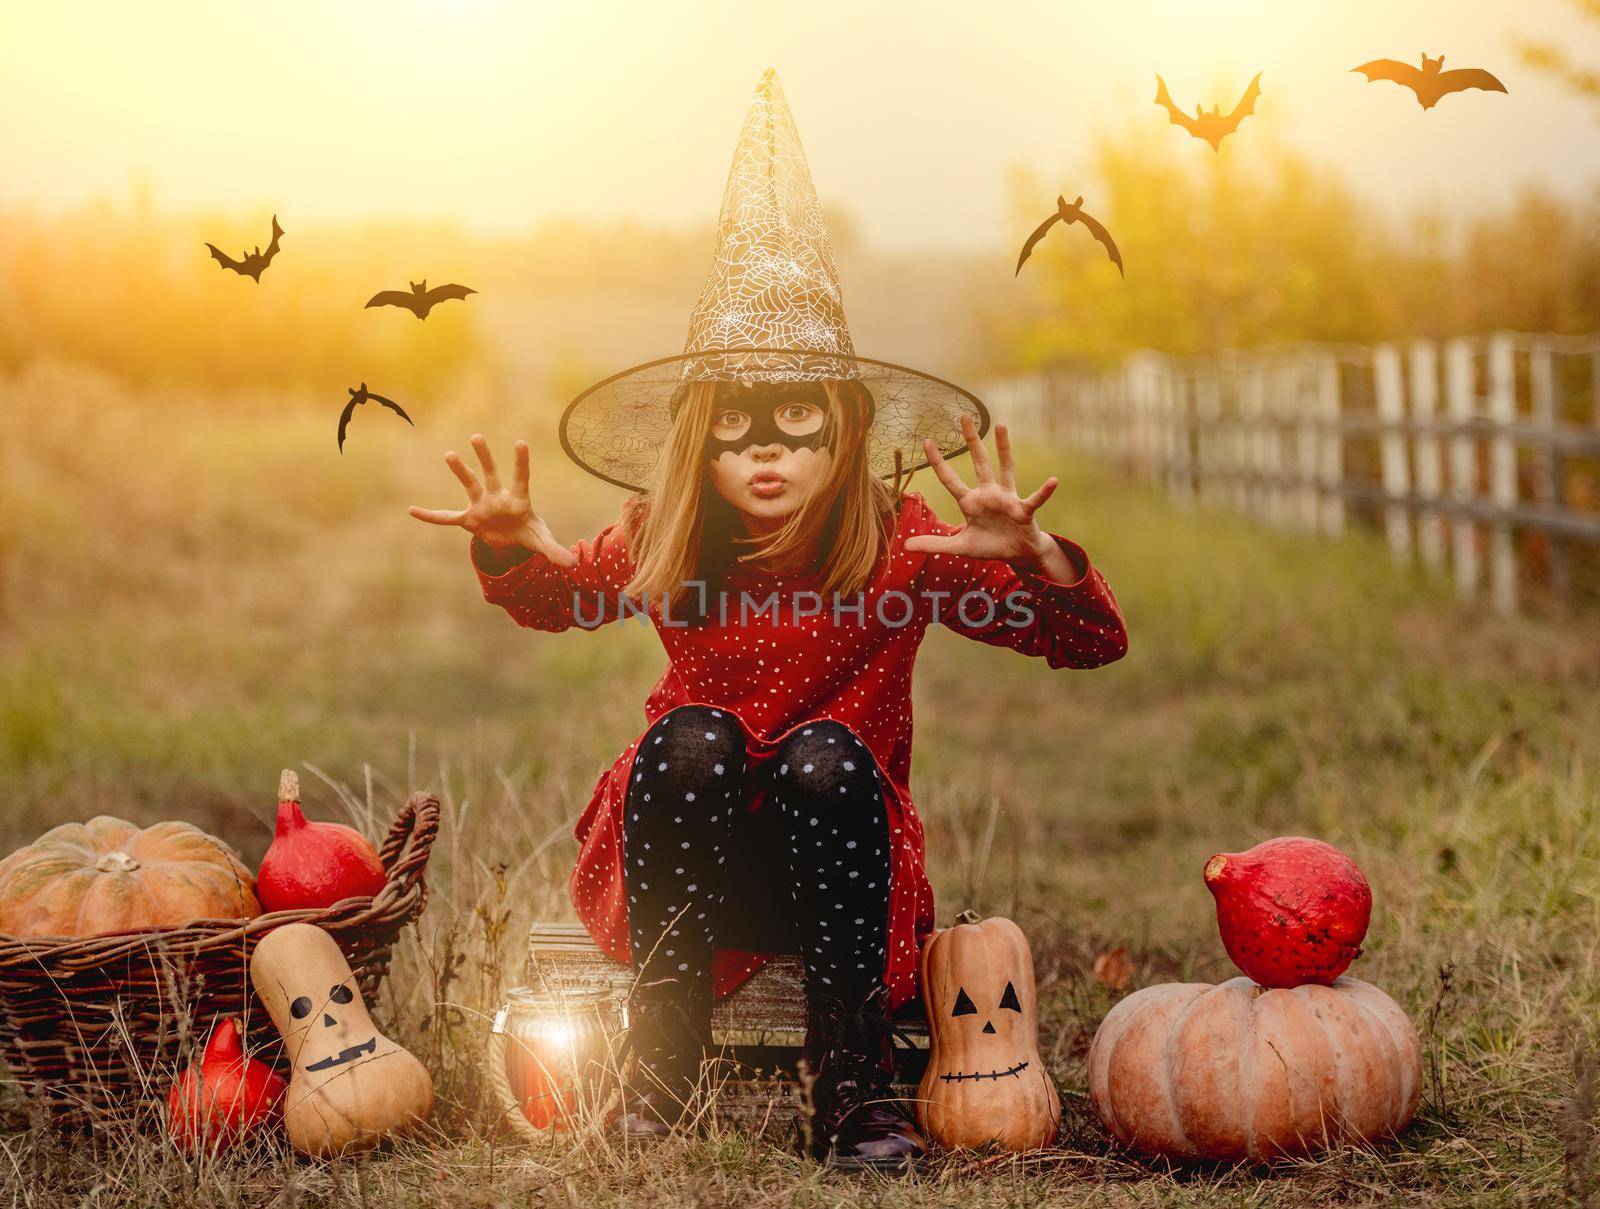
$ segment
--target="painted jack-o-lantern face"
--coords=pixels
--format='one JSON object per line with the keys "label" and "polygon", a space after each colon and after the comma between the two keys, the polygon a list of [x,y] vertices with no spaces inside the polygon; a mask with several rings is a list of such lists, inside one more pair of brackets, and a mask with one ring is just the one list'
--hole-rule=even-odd
{"label": "painted jack-o-lantern face", "polygon": [[377,1030],[357,989],[352,972],[330,935],[311,925],[292,924],[274,930],[259,942],[251,961],[251,979],[281,1035],[293,1066],[284,1112],[286,1130],[297,1151],[322,1156],[371,1146],[427,1115],[433,1099],[431,1076],[412,1055]]}
{"label": "painted jack-o-lantern face", "polygon": [[[969,1048],[986,1038],[994,1038],[993,1042],[978,1046],[1002,1054],[1015,1052],[1018,1048],[1013,1039],[1020,1025],[1026,1034],[1022,1008],[1016,992],[1014,980],[1008,979],[993,1009],[980,1010],[964,986],[958,986],[956,998],[950,1012],[952,1019],[971,1017],[975,1018],[953,1028],[971,1028],[979,1018],[983,1021],[977,1037],[968,1041]],[[959,1071],[941,1071],[938,1076],[943,1082],[952,1081],[1015,1078],[1028,1068],[1028,1059],[1020,1058],[1009,1066],[987,1070]],[[1022,1048],[1032,1049],[1031,1040],[1027,1040]]]}
{"label": "painted jack-o-lantern face", "polygon": [[[290,1016],[300,1022],[319,1010],[321,1028],[338,1030],[340,1022],[330,1009],[349,1005],[355,1000],[355,992],[348,982],[340,982],[329,988],[326,1001],[318,1010],[309,996],[299,995],[290,1003]],[[377,1036],[374,1032],[366,1041],[353,1044],[307,1064],[305,1070],[313,1072],[331,1069],[373,1054],[376,1050]],[[315,1028],[314,1024],[306,1027]]]}
{"label": "painted jack-o-lantern face", "polygon": [[925,1130],[944,1146],[977,1146],[993,1141],[1021,1151],[1048,1144],[1060,1123],[1059,1100],[1037,1050],[1036,1003],[1032,961],[1026,938],[1011,920],[997,919],[960,923],[931,937],[923,951],[922,992],[930,1023],[930,1059],[919,1092],[919,1108]]}

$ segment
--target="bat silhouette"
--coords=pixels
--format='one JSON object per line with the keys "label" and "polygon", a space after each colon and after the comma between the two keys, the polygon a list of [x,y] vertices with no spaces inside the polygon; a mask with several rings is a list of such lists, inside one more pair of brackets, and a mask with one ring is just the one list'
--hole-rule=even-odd
{"label": "bat silhouette", "polygon": [[419,320],[425,320],[434,305],[447,300],[464,299],[477,291],[459,284],[437,286],[430,290],[425,279],[420,282],[409,282],[410,291],[388,290],[377,293],[365,304],[366,308],[389,306],[403,307],[413,312]]}
{"label": "bat silhouette", "polygon": [[216,245],[209,243],[205,245],[210,251],[211,256],[225,269],[230,269],[243,276],[249,276],[259,284],[261,274],[273,261],[279,250],[279,242],[283,232],[274,214],[272,222],[272,238],[264,254],[258,245],[252,252],[245,254],[242,260],[236,260],[221,251]]}
{"label": "bat silhouette", "polygon": [[1390,59],[1374,60],[1351,70],[1366,75],[1368,82],[1387,80],[1411,89],[1424,110],[1430,109],[1446,94],[1471,89],[1477,89],[1507,93],[1507,89],[1494,75],[1481,68],[1443,70],[1444,56],[1430,58],[1423,52],[1420,67]]}
{"label": "bat silhouette", "polygon": [[1097,241],[1104,246],[1111,261],[1118,269],[1120,274],[1125,275],[1120,253],[1110,234],[1102,224],[1082,210],[1083,197],[1079,196],[1069,207],[1063,196],[1058,196],[1057,211],[1042,223],[1030,234],[1021,251],[1014,276],[1018,274],[1036,246],[1057,221],[1067,225],[1081,221]]}
{"label": "bat silhouette", "polygon": [[369,391],[366,383],[362,382],[358,388],[346,388],[351,399],[344,408],[339,421],[338,432],[338,443],[341,454],[349,423],[356,407],[372,400],[393,411],[408,423],[414,425],[407,413],[395,401]]}
{"label": "bat silhouette", "polygon": [[1222,115],[1218,104],[1208,114],[1202,106],[1197,105],[1196,115],[1191,118],[1176,107],[1162,77],[1158,74],[1158,91],[1154,101],[1168,111],[1172,124],[1179,125],[1193,136],[1209,143],[1215,152],[1220,151],[1220,143],[1224,137],[1235,132],[1244,118],[1253,115],[1255,103],[1260,95],[1259,81],[1262,73],[1258,72],[1231,113]]}

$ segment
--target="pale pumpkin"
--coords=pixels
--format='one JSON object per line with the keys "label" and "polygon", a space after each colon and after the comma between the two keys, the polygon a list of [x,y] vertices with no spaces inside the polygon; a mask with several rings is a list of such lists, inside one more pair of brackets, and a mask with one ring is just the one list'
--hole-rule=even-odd
{"label": "pale pumpkin", "polygon": [[184,822],[162,822],[145,829],[108,815],[82,823],[63,824],[0,861],[0,933],[26,937],[56,936],[85,937],[144,928],[177,926],[204,919],[248,919],[260,914],[253,877],[228,845]]}
{"label": "pale pumpkin", "polygon": [[293,1068],[283,1108],[284,1125],[292,1146],[303,1154],[321,1158],[368,1149],[426,1119],[434,1099],[433,1079],[419,1060],[375,1028],[349,966],[331,935],[309,924],[290,924],[273,930],[259,942],[251,959],[251,980],[282,1037]]}
{"label": "pale pumpkin", "polygon": [[1089,1091],[1102,1120],[1121,1143],[1136,1151],[1177,1160],[1258,1161],[1311,1155],[1341,1140],[1360,1142],[1396,1134],[1409,1123],[1417,1106],[1422,1083],[1420,1045],[1412,1024],[1398,1005],[1378,988],[1347,975],[1328,986],[1310,984],[1290,989],[1265,989],[1244,976],[1219,984],[1165,984],[1138,991],[1114,1006],[1099,1028],[1089,1054]]}
{"label": "pale pumpkin", "polygon": [[924,945],[921,964],[922,994],[929,1021],[930,1045],[929,1062],[918,1092],[919,1119],[926,1134],[946,1147],[973,1147],[994,1143],[1016,1152],[1040,1148],[1052,1143],[1061,1121],[1058,1095],[1038,1050],[1036,990],[1031,952],[1025,936],[1014,922],[1001,918],[982,919],[967,911],[955,926],[935,933]]}

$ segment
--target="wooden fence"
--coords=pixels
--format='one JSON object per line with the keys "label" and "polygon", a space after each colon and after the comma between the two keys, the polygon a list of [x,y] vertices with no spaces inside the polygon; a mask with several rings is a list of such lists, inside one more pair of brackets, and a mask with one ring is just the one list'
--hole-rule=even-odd
{"label": "wooden fence", "polygon": [[1470,598],[1487,587],[1496,608],[1510,614],[1529,591],[1600,602],[1600,337],[1502,334],[1378,347],[1301,345],[1180,358],[1142,351],[1111,373],[1053,367],[988,383],[985,396],[997,418],[1160,482],[1181,505],[1225,503],[1285,527],[1334,536],[1355,522],[1379,525],[1395,558],[1451,571],[1458,594]]}

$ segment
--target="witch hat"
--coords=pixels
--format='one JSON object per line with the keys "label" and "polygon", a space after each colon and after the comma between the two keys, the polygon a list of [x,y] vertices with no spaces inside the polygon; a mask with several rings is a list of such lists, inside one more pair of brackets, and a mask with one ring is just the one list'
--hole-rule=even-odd
{"label": "witch hat", "polygon": [[976,416],[980,433],[988,431],[988,410],[971,392],[920,371],[856,355],[845,317],[841,291],[826,228],[795,123],[774,70],[763,74],[741,132],[721,205],[712,270],[692,314],[684,353],[633,366],[588,388],[567,407],[559,428],[563,448],[580,466],[604,480],[639,492],[649,484],[671,427],[675,399],[688,384],[706,381],[750,383],[854,380],[866,387],[874,403],[867,458],[875,474],[893,476],[897,451],[906,472],[926,465],[921,440],[930,436],[948,457],[967,451],[959,425],[963,413]]}

